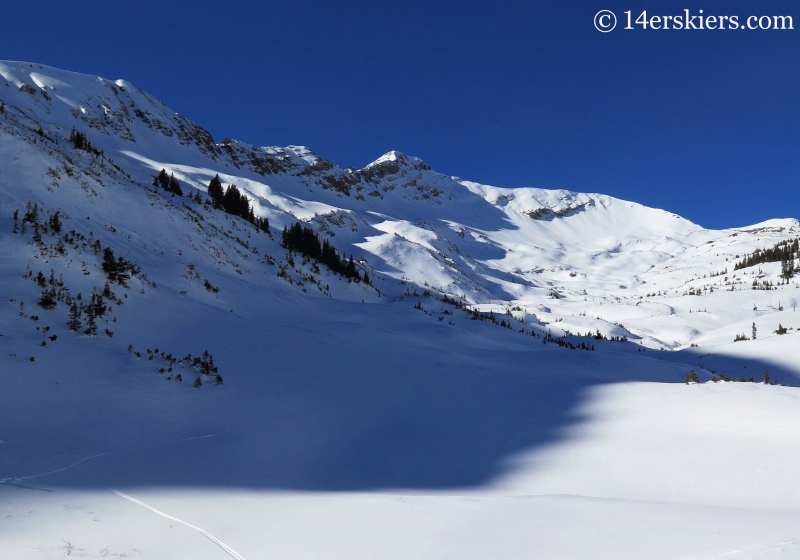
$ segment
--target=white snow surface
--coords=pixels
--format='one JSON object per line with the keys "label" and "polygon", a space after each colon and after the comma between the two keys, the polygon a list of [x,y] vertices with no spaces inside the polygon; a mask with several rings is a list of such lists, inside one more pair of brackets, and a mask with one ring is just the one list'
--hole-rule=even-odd
{"label": "white snow surface", "polygon": [[[800,374],[796,279],[782,283],[779,262],[733,271],[742,256],[800,236],[800,222],[789,218],[725,230],[708,230],[671,213],[603,195],[534,188],[508,189],[483,185],[434,172],[423,160],[392,151],[362,169],[337,166],[303,146],[259,147],[229,139],[216,143],[206,131],[128,82],[72,73],[37,64],[0,61],[0,527],[0,558],[258,559],[262,558],[777,559],[800,558]],[[96,337],[67,328],[69,304],[42,309],[36,276],[52,277],[83,303],[104,290],[103,253],[104,247],[142,268],[123,286],[112,283]],[[281,230],[300,219],[370,275],[372,286],[349,281],[280,246]],[[257,216],[270,220],[270,235],[205,203],[207,185],[214,176],[246,193]],[[187,362],[168,363],[160,354],[200,356],[208,349],[225,381],[221,386]],[[152,185],[161,168],[174,175],[187,197],[174,196]],[[21,222],[34,203],[41,223],[58,210],[63,231]],[[714,372],[762,381],[764,369],[778,385],[709,381]],[[474,319],[444,297],[508,322],[509,328]],[[74,148],[69,139],[72,129],[85,133],[97,153]],[[592,351],[542,344],[548,334]],[[683,383],[693,369],[701,383]],[[596,333],[628,341],[595,340]],[[752,290],[753,281],[774,289]]]}

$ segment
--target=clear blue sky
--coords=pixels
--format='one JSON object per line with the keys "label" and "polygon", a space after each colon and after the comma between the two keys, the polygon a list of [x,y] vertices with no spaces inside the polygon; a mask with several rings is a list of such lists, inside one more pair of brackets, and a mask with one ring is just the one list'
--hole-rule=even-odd
{"label": "clear blue sky", "polygon": [[[218,141],[228,136],[261,145],[303,144],[341,165],[362,166],[393,148],[422,158],[439,171],[499,186],[530,186],[600,192],[673,211],[710,228],[745,225],[773,217],[800,217],[800,5],[795,1],[670,1],[566,0],[543,2],[454,1],[342,2],[201,1],[53,2],[10,2],[3,6],[2,58],[30,61],[133,82],[208,129]],[[686,8],[709,15],[793,15],[795,31],[623,30],[624,20],[610,34],[599,33],[592,23],[596,11],[612,9],[622,21],[625,10],[660,15],[680,14]]]}

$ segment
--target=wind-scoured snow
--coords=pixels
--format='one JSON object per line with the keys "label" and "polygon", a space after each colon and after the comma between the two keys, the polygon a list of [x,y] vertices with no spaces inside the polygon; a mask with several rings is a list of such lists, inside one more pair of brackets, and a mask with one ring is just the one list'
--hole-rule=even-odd
{"label": "wind-scoured snow", "polygon": [[[799,451],[798,279],[783,280],[779,261],[733,270],[745,255],[800,236],[800,223],[791,217],[727,230],[708,230],[669,212],[599,194],[532,188],[502,189],[439,173],[418,158],[392,150],[361,169],[339,166],[303,146],[263,147],[232,139],[215,140],[202,128],[128,82],[78,74],[27,62],[0,63],[0,558],[406,558],[667,559],[800,558]],[[281,231],[300,220],[370,277],[370,284],[349,280],[281,245]],[[206,189],[214,176],[247,195],[255,216],[269,220],[269,233],[210,205]],[[115,283],[103,268],[105,248],[140,268],[123,284]],[[93,291],[107,304],[95,336],[84,334]],[[185,196],[173,196],[152,182],[162,168],[177,179]],[[198,360],[207,349],[225,382],[203,372]],[[70,301],[84,306],[80,329],[69,329]],[[54,285],[62,296],[51,310],[36,303]],[[85,134],[93,149],[77,149],[69,139],[73,130]],[[62,229],[47,225],[58,210]],[[710,382],[714,375],[746,382]],[[683,383],[692,370],[701,383]]]}

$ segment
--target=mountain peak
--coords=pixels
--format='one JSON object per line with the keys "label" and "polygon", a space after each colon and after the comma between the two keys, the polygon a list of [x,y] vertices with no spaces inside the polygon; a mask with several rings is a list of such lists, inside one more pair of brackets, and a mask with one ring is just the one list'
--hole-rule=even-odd
{"label": "mountain peak", "polygon": [[[392,150],[383,155],[363,168],[366,169],[380,168],[392,173],[397,173],[403,170],[408,169],[431,170],[430,166],[418,157],[410,156],[396,150]],[[397,169],[394,171],[391,169]]]}

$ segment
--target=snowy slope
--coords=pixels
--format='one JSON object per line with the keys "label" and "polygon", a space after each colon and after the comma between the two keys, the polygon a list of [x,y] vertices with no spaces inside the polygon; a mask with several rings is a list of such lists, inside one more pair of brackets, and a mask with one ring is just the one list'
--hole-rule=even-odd
{"label": "snowy slope", "polygon": [[[797,282],[780,280],[780,262],[733,271],[741,256],[800,236],[798,220],[782,219],[730,230],[708,230],[668,212],[598,194],[486,186],[439,173],[417,158],[391,151],[362,169],[339,167],[302,146],[259,147],[228,138],[216,143],[206,131],[124,80],[107,80],[28,63],[0,62],[0,103],[0,553],[9,558],[137,556],[144,558],[488,558],[800,558],[798,453]],[[300,219],[371,277],[371,284],[353,282],[280,246],[281,230]],[[269,233],[208,204],[207,185],[215,175],[246,193],[257,216],[269,220]],[[104,297],[96,335],[86,335],[86,311],[76,332],[68,328],[72,303],[88,306],[93,292]],[[682,383],[691,368],[706,382],[714,372],[761,381],[765,368],[782,386],[747,383]],[[124,284],[114,282],[103,267],[106,248],[138,268]],[[178,179],[185,196],[173,196],[152,183],[161,168]],[[193,359],[210,351],[223,383]],[[93,148],[77,150],[69,139],[73,130],[84,133]],[[51,288],[60,297],[51,310],[36,303]],[[758,340],[732,341],[755,325]],[[751,290],[753,280],[774,289]]]}

